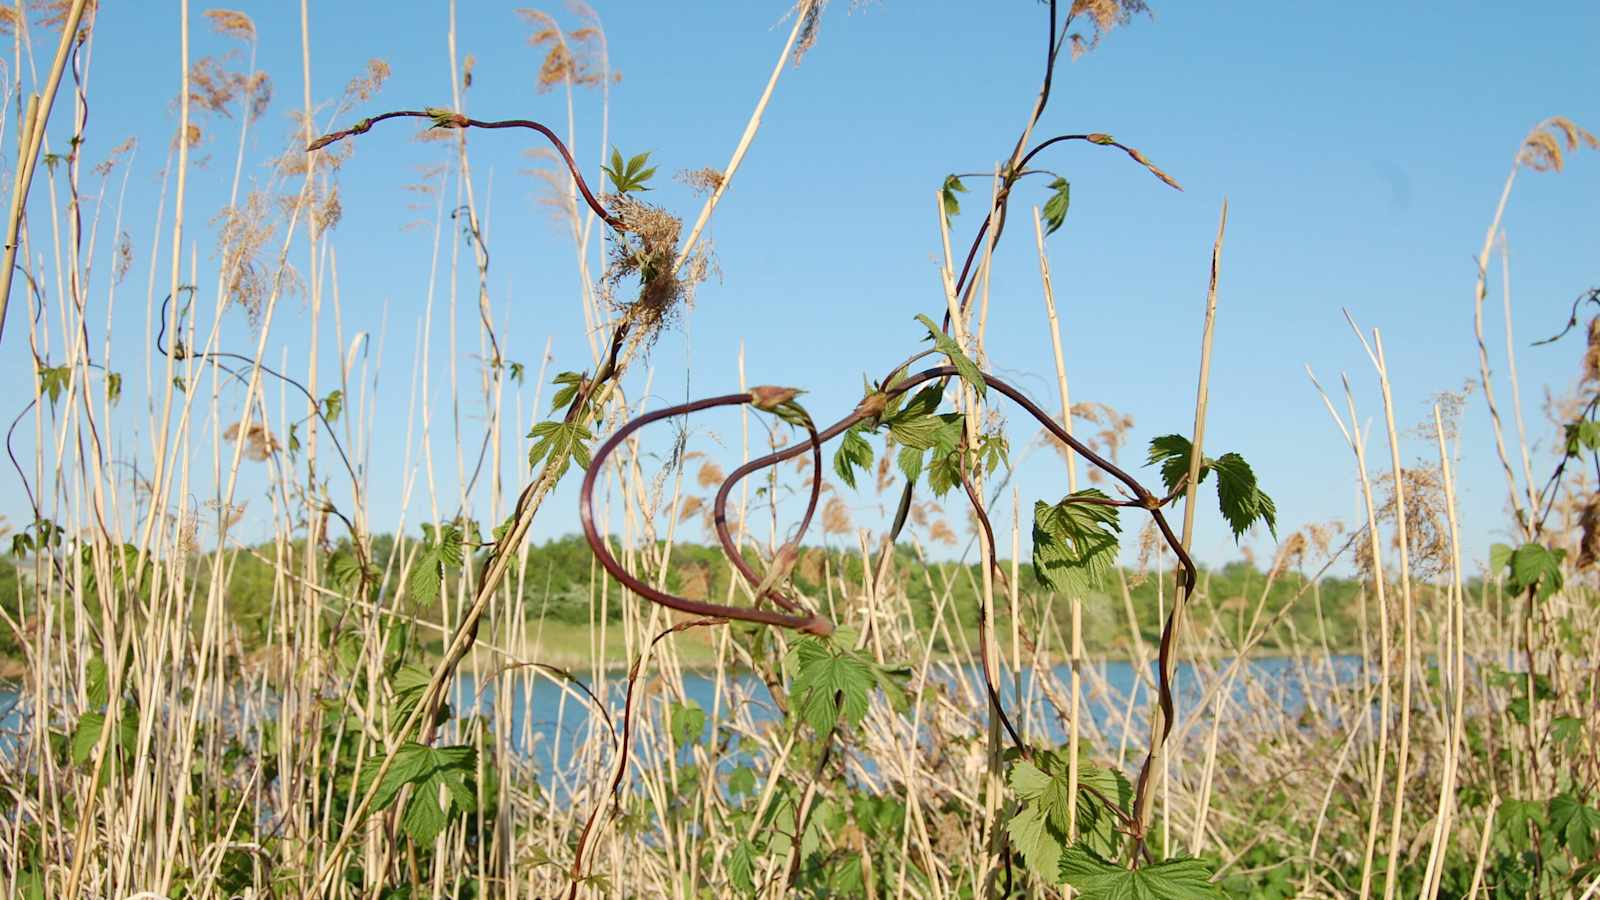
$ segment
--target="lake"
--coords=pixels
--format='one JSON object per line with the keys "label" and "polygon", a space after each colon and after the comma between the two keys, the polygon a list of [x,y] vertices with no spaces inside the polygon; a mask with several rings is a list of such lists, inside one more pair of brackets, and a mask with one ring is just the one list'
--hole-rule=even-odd
{"label": "lake", "polygon": [[[455,722],[472,713],[493,717],[498,691],[509,685],[510,728],[504,737],[511,751],[525,758],[549,788],[556,772],[572,765],[571,749],[589,739],[597,726],[604,734],[605,724],[591,721],[591,703],[575,685],[559,685],[549,677],[529,678],[526,668],[486,682],[480,691],[471,672],[459,675],[450,694]],[[1360,657],[1339,655],[1330,660],[1332,671],[1317,658],[1306,657],[1304,671],[1294,659],[1282,657],[1253,658],[1242,663],[1230,693],[1234,711],[1274,709],[1293,719],[1333,681],[1346,684],[1360,676]],[[1152,692],[1129,661],[1111,660],[1091,664],[1094,675],[1084,674],[1083,712],[1103,734],[1122,735],[1126,718],[1133,748],[1143,747]],[[1228,660],[1213,660],[1198,667],[1194,662],[1182,662],[1175,671],[1174,692],[1179,723],[1195,713],[1210,684],[1228,669]],[[752,673],[731,676],[719,707],[725,721],[732,703],[741,703],[756,726],[778,718],[765,688]],[[1030,743],[1057,745],[1067,740],[1061,717],[1045,707],[1045,698],[1033,688],[1034,672],[1025,669],[1021,680],[1022,696],[1033,698]],[[13,754],[30,711],[19,696],[17,685],[0,684],[0,754]],[[982,709],[982,697],[959,684],[961,674],[953,667],[935,665],[929,677],[944,686],[955,703]],[[716,702],[716,679],[709,673],[685,672],[684,696],[710,714]],[[620,715],[626,684],[621,672],[608,674],[605,687],[613,719]],[[1003,672],[998,682],[1003,705],[1014,721],[1020,721],[1015,681]],[[1052,670],[1061,685],[1067,684],[1071,669],[1063,665]],[[974,668],[967,668],[970,684],[982,689]],[[1156,677],[1152,662],[1148,678]]]}

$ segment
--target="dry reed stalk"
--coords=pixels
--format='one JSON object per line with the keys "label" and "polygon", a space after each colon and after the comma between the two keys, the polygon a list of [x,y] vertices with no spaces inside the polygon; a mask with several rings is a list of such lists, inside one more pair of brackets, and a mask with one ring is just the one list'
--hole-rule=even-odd
{"label": "dry reed stalk", "polygon": [[1465,606],[1462,580],[1460,539],[1450,458],[1446,446],[1444,425],[1437,405],[1434,406],[1434,416],[1447,516],[1450,526],[1451,556],[1451,580],[1447,596],[1449,622],[1445,630],[1448,635],[1445,652],[1440,655],[1441,664],[1453,664],[1452,678],[1453,700],[1448,719],[1450,726],[1444,757],[1444,769],[1440,782],[1436,827],[1431,842],[1423,892],[1430,900],[1438,894],[1456,803],[1456,780],[1459,772],[1466,703]]}
{"label": "dry reed stalk", "polygon": [[1403,471],[1394,416],[1394,407],[1381,336],[1377,329],[1373,329],[1373,343],[1370,347],[1347,312],[1346,317],[1360,340],[1377,372],[1384,405],[1385,423],[1390,450],[1394,497],[1394,513],[1401,596],[1402,668],[1398,748],[1396,757],[1395,800],[1391,813],[1387,867],[1384,882],[1384,899],[1391,900],[1397,882],[1395,871],[1401,847],[1400,832],[1405,802],[1405,787],[1409,778],[1410,721],[1413,701],[1412,678],[1415,664],[1413,641],[1413,606]]}
{"label": "dry reed stalk", "polygon": [[1370,890],[1371,869],[1382,802],[1383,775],[1387,762],[1390,698],[1390,630],[1377,513],[1364,450],[1364,437],[1361,433],[1353,393],[1347,378],[1343,379],[1350,421],[1348,428],[1308,366],[1307,373],[1340,431],[1355,455],[1357,472],[1366,515],[1374,588],[1379,621],[1380,651],[1378,738],[1373,769],[1368,827],[1364,848],[1359,897],[1366,898]]}
{"label": "dry reed stalk", "polygon": [[1538,511],[1539,506],[1531,460],[1530,446],[1523,414],[1520,391],[1520,381],[1517,368],[1512,313],[1512,300],[1508,241],[1503,230],[1500,237],[1502,288],[1507,366],[1507,373],[1511,389],[1513,417],[1517,428],[1518,442],[1525,485],[1528,496],[1530,510]]}

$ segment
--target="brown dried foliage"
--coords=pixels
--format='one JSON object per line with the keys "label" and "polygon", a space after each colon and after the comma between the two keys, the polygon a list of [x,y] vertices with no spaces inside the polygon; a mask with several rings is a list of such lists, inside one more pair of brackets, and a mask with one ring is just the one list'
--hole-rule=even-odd
{"label": "brown dried foliage", "polygon": [[133,262],[133,254],[131,237],[127,231],[122,231],[119,235],[115,250],[115,259],[113,267],[113,281],[119,285],[125,278],[131,269]]}
{"label": "brown dried foliage", "polygon": [[[593,23],[565,33],[553,17],[541,11],[532,9],[517,9],[516,13],[536,28],[527,41],[533,47],[548,48],[540,68],[535,88],[544,94],[560,84],[570,87],[593,87],[602,85],[606,82],[605,68],[604,35]],[[576,11],[590,21],[594,21],[593,14],[584,7],[575,7]],[[620,80],[620,75],[612,74],[612,81]]]}
{"label": "brown dried foliage", "polygon": [[1600,149],[1600,139],[1565,117],[1555,116],[1539,124],[1526,138],[1517,159],[1518,163],[1537,171],[1561,171],[1565,163],[1564,154],[1573,152],[1581,148]]}
{"label": "brown dried foliage", "polygon": [[1589,384],[1600,382],[1600,315],[1591,320],[1588,327],[1586,347],[1582,360],[1582,379],[1584,383]]}
{"label": "brown dried foliage", "polygon": [[1071,54],[1074,59],[1095,48],[1103,36],[1115,28],[1128,23],[1136,15],[1149,15],[1149,6],[1142,0],[1074,0],[1069,10],[1068,22],[1087,20],[1091,28],[1087,35],[1080,31],[1074,31],[1068,35]]}
{"label": "brown dried foliage", "polygon": [[222,57],[208,56],[198,60],[190,67],[189,80],[191,109],[218,114],[228,118],[232,115],[230,108],[237,100],[243,99],[245,108],[252,120],[260,118],[266,111],[272,96],[272,86],[268,74],[260,71],[249,73],[231,70],[226,65],[233,54]]}
{"label": "brown dried foliage", "polygon": [[[674,271],[682,222],[661,208],[638,200],[628,195],[607,194],[601,200],[621,224],[623,232],[610,246],[610,265],[599,291],[630,323],[635,338],[649,343],[692,302],[693,288],[710,273],[711,263],[703,241],[680,269]],[[630,278],[638,278],[639,291],[635,300],[628,302],[616,300],[617,289]]]}
{"label": "brown dried foliage", "polygon": [[724,473],[716,463],[708,460],[700,466],[696,476],[697,484],[702,488],[710,488],[720,485],[724,478]]}
{"label": "brown dried foliage", "polygon": [[821,585],[826,577],[826,555],[820,550],[813,547],[805,550],[798,563],[797,572],[801,580],[813,585]]}
{"label": "brown dried foliage", "polygon": [[[264,461],[280,449],[280,445],[264,424],[252,423],[246,431],[244,437],[245,442],[244,455],[253,461]],[[239,440],[240,430],[237,422],[228,427],[223,436],[226,440],[235,441]]]}
{"label": "brown dried foliage", "polygon": [[[65,24],[72,5],[72,0],[29,0],[25,7],[33,14],[35,27],[48,28],[58,28]],[[15,4],[0,10],[0,33],[9,34],[13,33],[20,22]],[[85,20],[91,19],[98,9],[98,0],[88,0],[83,15]],[[80,27],[79,39],[81,40],[86,27]]]}
{"label": "brown dried foliage", "polygon": [[276,224],[271,212],[272,204],[270,196],[262,191],[251,191],[241,206],[224,208],[210,223],[217,229],[217,251],[227,299],[245,309],[253,327],[259,325],[261,314],[273,283],[260,259],[262,251],[276,231]]}
{"label": "brown dried foliage", "polygon": [[[820,29],[821,18],[830,0],[799,0],[784,18],[798,14],[802,17],[800,31],[792,52],[792,62],[798,65],[809,50],[815,45]],[[850,11],[853,12],[865,4],[868,0],[852,0]]]}
{"label": "brown dried foliage", "polygon": [[679,522],[687,521],[702,510],[704,503],[701,498],[694,496],[690,496],[683,499],[680,504]]}
{"label": "brown dried foliage", "polygon": [[1578,568],[1585,569],[1592,567],[1600,557],[1600,493],[1594,493],[1587,499],[1579,519],[1581,534],[1577,564]]}
{"label": "brown dried foliage", "polygon": [[[1087,433],[1080,429],[1073,429],[1074,436],[1102,455],[1115,462],[1135,422],[1133,416],[1123,414],[1106,404],[1094,402],[1074,403],[1071,408],[1072,418],[1100,427],[1098,431]],[[1068,458],[1068,447],[1048,431],[1041,431],[1039,439],[1051,446],[1064,460]],[[1100,483],[1104,476],[1097,467],[1089,466],[1087,476],[1090,483]]]}
{"label": "brown dried foliage", "polygon": [[[1451,556],[1449,523],[1441,473],[1438,465],[1419,465],[1411,468],[1402,468],[1408,553],[1412,576],[1420,580],[1433,578],[1448,568]],[[1395,523],[1396,498],[1393,473],[1385,473],[1376,482],[1379,496],[1377,518],[1380,525]],[[1359,541],[1355,549],[1356,560],[1361,570],[1370,574],[1373,570],[1370,541]],[[1389,540],[1390,547],[1396,550],[1400,547],[1398,530],[1394,529]]]}
{"label": "brown dried foliage", "polygon": [[380,58],[371,58],[366,64],[364,71],[352,79],[344,89],[345,104],[367,102],[379,92],[392,71],[388,63]]}
{"label": "brown dried foliage", "polygon": [[678,173],[676,178],[698,193],[705,194],[713,193],[723,185],[724,175],[720,170],[710,167],[704,167],[697,170],[685,170]]}
{"label": "brown dried foliage", "polygon": [[218,8],[204,11],[203,15],[210,21],[214,31],[221,35],[249,43],[253,43],[256,38],[256,29],[252,19],[245,13],[238,11]]}
{"label": "brown dried foliage", "polygon": [[835,496],[830,498],[824,506],[822,513],[822,520],[824,534],[847,534],[853,529],[853,522],[848,507],[841,498]]}

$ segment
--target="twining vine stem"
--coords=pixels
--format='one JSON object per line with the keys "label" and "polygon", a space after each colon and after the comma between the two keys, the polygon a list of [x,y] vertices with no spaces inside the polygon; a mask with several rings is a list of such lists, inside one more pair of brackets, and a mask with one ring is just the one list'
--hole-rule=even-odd
{"label": "twining vine stem", "polygon": [[[754,392],[713,397],[660,409],[628,422],[598,449],[580,487],[580,516],[589,545],[604,568],[630,590],[648,600],[688,614],[795,629],[807,633],[825,635],[833,630],[832,623],[816,614],[786,614],[764,609],[724,606],[677,596],[654,588],[633,576],[616,560],[596,526],[592,511],[594,485],[607,457],[634,432],[651,423],[712,408],[757,402]],[[980,373],[984,384],[1016,403],[1053,436],[1124,486],[1133,497],[1110,504],[1147,510],[1182,568],[1179,588],[1185,598],[1196,582],[1196,566],[1161,510],[1180,494],[1175,490],[1158,497],[1135,478],[1079,440],[1017,388],[990,373]],[[820,446],[881,413],[890,400],[922,384],[959,376],[955,365],[931,367],[871,393],[848,415],[818,432],[806,417],[809,440],[754,459],[734,472],[718,491],[712,512],[717,521],[725,522],[727,501],[733,483],[754,471],[789,460],[809,450],[819,460]],[[1174,718],[1171,666],[1174,621],[1170,615],[1163,626],[1159,654],[1158,702],[1163,716],[1162,740],[1171,732]],[[1146,853],[1140,813],[1149,803],[1154,750],[1147,754],[1136,782],[1134,815],[1129,817],[1136,843],[1134,858]],[[783,596],[769,591],[728,540],[723,542],[723,551],[761,595],[777,600]],[[992,527],[963,470],[963,479],[980,525],[992,534]],[[1028,751],[1002,710],[999,716],[1020,751]],[[811,519],[809,506],[804,521],[785,547],[797,545]],[[1064,502],[1106,503],[1103,499],[1068,496]],[[999,700],[990,687],[990,701],[999,712]],[[812,505],[820,474],[815,472]],[[985,565],[993,565],[992,548]]]}

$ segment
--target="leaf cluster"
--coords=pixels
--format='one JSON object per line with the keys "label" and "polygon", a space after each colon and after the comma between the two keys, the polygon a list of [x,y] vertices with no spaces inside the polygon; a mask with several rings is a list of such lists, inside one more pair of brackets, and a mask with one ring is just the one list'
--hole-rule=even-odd
{"label": "leaf cluster", "polygon": [[371,808],[374,813],[392,806],[407,786],[413,788],[401,815],[401,826],[412,839],[423,845],[429,845],[446,826],[453,814],[471,812],[477,808],[476,791],[470,784],[475,774],[476,751],[470,745],[435,747],[407,741],[397,752],[390,768],[379,782],[376,777],[383,761],[383,755],[374,755],[362,765],[357,783],[359,792],[365,794],[377,780],[377,788]]}
{"label": "leaf cluster", "polygon": [[459,570],[464,560],[464,534],[461,528],[454,524],[424,525],[424,538],[417,550],[408,580],[408,589],[414,601],[421,603],[431,603],[439,597],[442,584],[447,573]]}
{"label": "leaf cluster", "polygon": [[629,158],[625,161],[619,149],[614,147],[608,164],[601,168],[611,182],[614,194],[626,194],[631,192],[651,190],[646,185],[656,172],[656,167],[648,166],[649,152],[642,153]]}
{"label": "leaf cluster", "polygon": [[[1275,537],[1276,509],[1274,502],[1260,487],[1252,469],[1240,454],[1231,452],[1215,458],[1203,457],[1200,465],[1198,483],[1204,483],[1208,475],[1215,473],[1220,510],[1238,540],[1257,520],[1263,523]],[[1181,435],[1169,434],[1151,440],[1146,465],[1158,465],[1168,494],[1174,494],[1187,479],[1193,450],[1191,442]]]}
{"label": "leaf cluster", "polygon": [[1516,595],[1532,591],[1537,600],[1544,601],[1563,588],[1564,582],[1562,564],[1566,556],[1565,549],[1551,549],[1537,543],[1530,542],[1515,548],[1498,543],[1491,546],[1490,559],[1491,571],[1504,571],[1506,587]]}
{"label": "leaf cluster", "polygon": [[839,725],[853,726],[859,724],[869,708],[869,696],[874,688],[882,689],[895,709],[905,709],[908,703],[906,684],[911,672],[905,668],[881,666],[850,648],[839,632],[830,638],[809,637],[797,642],[789,654],[788,661],[794,673],[790,686],[794,714],[812,727],[818,735],[826,735]]}

